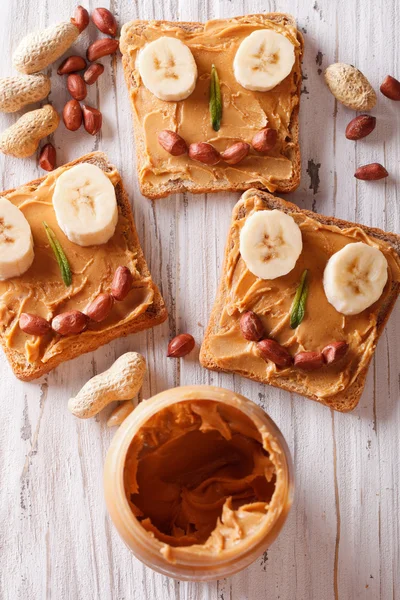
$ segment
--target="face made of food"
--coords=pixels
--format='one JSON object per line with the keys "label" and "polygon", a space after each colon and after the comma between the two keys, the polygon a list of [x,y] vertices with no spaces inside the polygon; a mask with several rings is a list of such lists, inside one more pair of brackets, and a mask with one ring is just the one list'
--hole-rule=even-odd
{"label": "face made of food", "polygon": [[[212,21],[187,33],[180,27],[167,24],[148,24],[140,33],[126,30],[121,48],[129,63],[136,85],[131,90],[131,100],[135,117],[143,132],[143,162],[139,175],[141,183],[157,186],[171,180],[189,180],[197,185],[210,186],[215,180],[227,179],[231,185],[260,183],[272,192],[276,189],[277,181],[291,180],[294,149],[291,128],[292,115],[299,102],[297,91],[299,82],[301,46],[295,26],[266,20],[255,15],[254,17]],[[221,153],[234,143],[240,141],[250,144],[254,135],[268,125],[279,133],[274,149],[263,155],[252,150],[238,165],[232,165],[222,162],[216,165],[209,165],[189,159],[187,155],[173,156],[157,143],[159,131],[170,130],[179,134],[188,145],[198,142],[209,142]],[[160,44],[166,39],[184,45],[192,58],[186,70],[179,71],[183,53],[171,48],[171,54],[176,71],[174,80],[171,75],[172,67],[156,77],[163,57],[164,48],[154,48],[160,55],[152,56],[153,64],[147,61],[147,48],[153,44]],[[219,131],[213,130],[209,104],[212,65],[218,73],[221,92],[222,116]],[[264,44],[254,39],[252,54],[241,45],[252,43],[252,36],[266,31],[275,36],[285,46],[263,57]],[[172,87],[174,81],[186,81],[190,68],[196,71],[193,78],[186,83],[187,94],[175,101],[157,91],[165,82]],[[258,90],[250,84],[247,89],[243,84],[257,73],[259,82],[263,73],[272,75],[276,70],[281,75],[271,79],[272,89]],[[289,70],[280,70],[278,65],[286,60],[287,45],[290,49]],[[246,58],[254,55],[257,65],[247,65]],[[261,58],[255,58],[261,52]]]}
{"label": "face made of food", "polygon": [[[289,216],[301,235],[300,243],[283,222],[281,235],[277,237],[280,228],[275,225],[267,231],[262,215],[270,216],[281,211],[268,211],[260,198],[249,193],[230,229],[230,242],[223,276],[225,293],[217,325],[207,338],[207,348],[218,367],[228,371],[237,371],[281,387],[293,383],[307,395],[328,399],[348,388],[368,363],[375,348],[379,318],[392,289],[400,280],[400,260],[393,248],[384,240],[369,237],[361,228],[355,226],[344,229],[331,225],[325,225],[300,212],[282,213],[286,220]],[[240,326],[240,318],[247,311],[253,311],[261,321],[266,337],[278,343],[291,357],[290,365],[283,368],[262,357],[256,342],[245,339]],[[321,364],[321,368],[309,372],[293,364],[293,356],[303,352],[319,353],[332,342],[345,342],[350,347],[344,358],[333,364]],[[291,328],[291,317],[295,296],[306,269],[308,292],[302,320]],[[246,225],[259,216],[250,229],[246,232]]]}
{"label": "face made of food", "polygon": [[[19,325],[19,318],[22,312],[36,315],[50,321],[56,315],[74,310],[85,312],[90,303],[102,292],[109,292],[115,270],[122,265],[130,269],[133,279],[132,289],[123,301],[115,303],[108,317],[102,322],[91,321],[87,330],[81,336],[103,336],[108,329],[138,317],[152,304],[154,295],[154,286],[150,277],[143,277],[138,268],[137,256],[131,249],[135,246],[129,239],[132,234],[130,220],[117,205],[114,190],[121,180],[116,170],[105,173],[93,165],[87,165],[98,170],[114,196],[115,215],[111,209],[104,212],[105,198],[100,194],[99,201],[86,198],[89,190],[98,193],[99,177],[97,172],[91,184],[88,177],[93,175],[87,173],[79,189],[83,193],[76,198],[69,187],[63,197],[71,201],[67,211],[63,205],[62,193],[56,187],[63,177],[73,173],[74,167],[58,169],[50,174],[36,187],[22,187],[8,194],[2,200],[20,214],[27,226],[28,231],[19,231],[32,245],[32,255],[29,264],[24,272],[0,281],[0,322],[3,338],[7,347],[20,353],[28,363],[40,360],[44,363],[70,346],[71,338],[55,335],[50,328],[45,335],[31,335],[23,331]],[[46,233],[44,222],[51,228],[60,244],[68,260],[72,274],[72,284],[67,286],[63,280],[57,260]],[[4,244],[4,236],[10,230],[5,230],[0,242]],[[79,164],[75,169],[87,166]],[[84,218],[76,218],[82,212]]]}

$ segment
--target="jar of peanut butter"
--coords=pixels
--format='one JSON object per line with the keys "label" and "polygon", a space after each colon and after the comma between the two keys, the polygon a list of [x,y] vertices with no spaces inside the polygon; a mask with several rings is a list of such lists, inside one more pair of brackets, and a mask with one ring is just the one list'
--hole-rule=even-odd
{"label": "jar of peanut butter", "polygon": [[293,493],[293,466],[286,442],[275,424],[259,406],[244,397],[226,389],[208,386],[186,386],[165,391],[141,403],[125,421],[115,435],[106,458],[104,483],[106,502],[111,517],[120,535],[133,554],[148,566],[161,573],[181,580],[204,581],[229,576],[246,567],[268,547],[280,532],[292,503]]}

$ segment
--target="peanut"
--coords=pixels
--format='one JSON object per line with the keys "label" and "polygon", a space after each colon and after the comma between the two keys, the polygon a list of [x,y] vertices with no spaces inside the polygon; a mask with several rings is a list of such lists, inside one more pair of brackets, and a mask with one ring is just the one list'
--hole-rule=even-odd
{"label": "peanut", "polygon": [[349,348],[349,344],[343,341],[339,342],[333,342],[324,347],[322,351],[326,364],[333,364],[337,362],[343,358],[346,354]]}
{"label": "peanut", "polygon": [[240,319],[240,326],[241,332],[243,336],[246,340],[253,341],[259,341],[265,334],[264,327],[260,319],[257,314],[252,311],[248,311],[243,313]]}
{"label": "peanut", "polygon": [[95,64],[91,64],[85,72],[83,76],[84,80],[85,81],[87,85],[91,85],[95,83],[99,77],[104,71],[104,66],[100,63],[93,63]]}
{"label": "peanut", "polygon": [[91,14],[92,20],[95,25],[101,32],[112,36],[116,35],[118,25],[115,18],[109,10],[105,8],[95,8]]}
{"label": "peanut", "polygon": [[81,107],[78,101],[73,99],[66,103],[63,110],[63,120],[66,128],[71,131],[75,131],[79,129],[82,123],[83,115]]}
{"label": "peanut", "polygon": [[64,60],[60,65],[57,71],[59,75],[69,74],[85,69],[87,64],[84,58],[76,55],[73,55]]}
{"label": "peanut", "polygon": [[327,68],[324,75],[327,86],[336,99],[347,107],[357,111],[364,111],[372,109],[375,105],[377,100],[376,94],[366,77],[354,66],[343,63],[334,63]]}
{"label": "peanut", "polygon": [[262,358],[266,361],[271,361],[279,367],[289,367],[292,363],[292,358],[290,354],[285,347],[282,346],[277,342],[271,339],[264,339],[257,343],[257,347],[259,351]]}
{"label": "peanut", "polygon": [[21,330],[28,334],[38,336],[42,336],[50,332],[51,328],[49,322],[45,319],[37,315],[32,314],[28,313],[21,313],[19,320],[19,326]]}
{"label": "peanut", "polygon": [[175,132],[170,130],[164,130],[159,132],[157,138],[159,143],[165,151],[174,156],[184,155],[188,150],[185,140]]}
{"label": "peanut", "polygon": [[195,345],[194,337],[187,333],[178,335],[171,340],[168,346],[168,350],[167,357],[178,358],[185,356],[190,353],[193,349]]}
{"label": "peanut", "polygon": [[88,47],[87,52],[87,59],[91,62],[95,62],[100,58],[109,55],[114,54],[117,50],[119,46],[119,41],[114,39],[108,38],[103,38],[95,41]]}
{"label": "peanut", "polygon": [[195,160],[208,165],[214,165],[220,162],[220,155],[218,151],[211,144],[204,142],[200,142],[198,143],[194,143],[189,146],[189,157],[193,160]]}
{"label": "peanut", "polygon": [[363,114],[356,117],[350,121],[346,128],[345,133],[346,138],[353,141],[356,141],[363,138],[367,136],[375,129],[376,123],[376,118],[370,115]]}
{"label": "peanut", "polygon": [[77,417],[86,419],[95,415],[112,402],[130,399],[137,395],[142,386],[144,375],[146,371],[146,362],[143,356],[134,352],[129,352],[119,357],[108,370],[95,376],[86,383],[77,395],[69,400],[68,405],[69,410]]}
{"label": "peanut", "polygon": [[50,78],[43,74],[39,73],[32,75],[21,75],[10,77],[0,79],[0,111],[8,113],[15,112],[27,105],[34,103],[43,99],[50,93],[51,87],[51,83]]}
{"label": "peanut", "polygon": [[97,296],[90,304],[86,311],[87,314],[90,319],[96,322],[100,322],[106,319],[109,315],[112,309],[114,302],[113,295],[106,293],[102,293]]}
{"label": "peanut", "polygon": [[124,300],[128,294],[132,287],[133,277],[131,271],[125,266],[119,266],[116,270],[112,282],[111,289],[111,293],[115,300],[120,301]]}
{"label": "peanut", "polygon": [[98,110],[94,108],[84,104],[83,109],[83,113],[84,127],[87,132],[92,135],[96,135],[102,126],[102,113]]}
{"label": "peanut", "polygon": [[13,63],[16,70],[22,73],[29,74],[36,73],[44,69],[55,61],[66,52],[71,45],[75,42],[79,35],[80,31],[72,22],[62,22],[44,30],[27,35],[20,43],[14,53],[13,58]]}
{"label": "peanut", "polygon": [[35,153],[39,145],[40,140],[54,132],[59,123],[59,115],[51,105],[45,105],[44,107],[27,113],[18,119],[19,120],[0,135],[0,151],[5,154],[14,156],[20,158],[28,157]]}
{"label": "peanut", "polygon": [[356,171],[354,175],[355,178],[366,181],[377,180],[387,177],[388,173],[386,169],[379,163],[371,163],[366,165],[360,166]]}
{"label": "peanut", "polygon": [[47,171],[51,171],[54,170],[56,163],[56,149],[51,143],[47,143],[49,144],[44,145],[41,151],[39,159],[39,164],[41,168]]}
{"label": "peanut", "polygon": [[57,333],[64,336],[65,335],[78,334],[82,332],[87,328],[89,318],[83,313],[79,311],[75,310],[70,310],[72,311],[65,312],[58,315],[53,318],[51,324],[53,330]]}
{"label": "peanut", "polygon": [[73,23],[78,29],[80,34],[88,25],[90,20],[88,11],[83,7],[80,4],[75,10],[74,16],[71,19],[71,23]]}
{"label": "peanut", "polygon": [[238,142],[228,147],[225,151],[221,153],[221,159],[230,165],[234,165],[238,163],[245,158],[248,154],[250,149],[250,145],[244,142]]}
{"label": "peanut", "polygon": [[324,355],[320,352],[300,352],[294,356],[294,364],[295,366],[307,371],[312,371],[320,369],[324,364]]}
{"label": "peanut", "polygon": [[400,101],[400,81],[396,79],[389,75],[383,80],[380,89],[381,93],[386,96],[386,97],[395,101]]}
{"label": "peanut", "polygon": [[68,75],[67,82],[67,88],[70,94],[74,99],[79,100],[83,100],[87,95],[87,89],[86,84],[80,74],[73,73]]}
{"label": "peanut", "polygon": [[252,139],[252,145],[255,150],[260,153],[266,153],[273,149],[276,144],[277,138],[277,130],[267,127],[256,133]]}

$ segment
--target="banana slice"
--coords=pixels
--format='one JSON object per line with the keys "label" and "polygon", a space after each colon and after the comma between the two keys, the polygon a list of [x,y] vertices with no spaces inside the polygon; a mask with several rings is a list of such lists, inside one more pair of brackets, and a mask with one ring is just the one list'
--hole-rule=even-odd
{"label": "banana slice", "polygon": [[30,226],[22,211],[5,198],[3,196],[0,200],[0,279],[3,280],[21,275],[28,270],[34,259],[33,240]]}
{"label": "banana slice", "polygon": [[302,235],[299,227],[291,216],[277,209],[270,211],[264,210],[253,213],[246,221],[240,233],[240,253],[248,268],[253,274],[262,279],[274,279],[288,273],[293,269],[302,250]]}
{"label": "banana slice", "polygon": [[191,51],[183,42],[178,39],[169,37],[162,37],[147,44],[140,52],[138,56],[138,67],[140,75],[146,88],[158,98],[165,101],[178,101],[187,98],[194,90],[197,78],[197,66]]}
{"label": "banana slice", "polygon": [[388,266],[386,258],[380,250],[361,242],[347,244],[329,259],[324,271],[323,282],[325,293],[330,304],[340,313],[346,315],[357,315],[378,300],[382,293],[388,277]]}
{"label": "banana slice", "polygon": [[53,198],[53,204],[58,224],[61,229],[70,241],[81,246],[101,245],[105,243],[113,236],[118,219],[118,211],[114,187],[109,179],[99,167],[89,163],[83,163],[72,167],[60,175],[56,182]]}
{"label": "banana slice", "polygon": [[272,89],[290,74],[295,60],[295,55],[294,46],[287,37],[272,30],[266,29],[255,31],[245,38],[240,45],[236,53],[233,64],[235,77],[238,83],[246,89],[264,92]]}

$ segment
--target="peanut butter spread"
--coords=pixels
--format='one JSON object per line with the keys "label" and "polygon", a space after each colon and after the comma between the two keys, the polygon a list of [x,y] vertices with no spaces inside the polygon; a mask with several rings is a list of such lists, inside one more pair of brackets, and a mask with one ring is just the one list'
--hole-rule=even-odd
{"label": "peanut butter spread", "polygon": [[[59,313],[71,310],[83,311],[99,293],[110,291],[113,276],[117,266],[124,265],[130,269],[134,277],[133,288],[124,301],[115,303],[109,317],[100,323],[91,322],[87,331],[80,333],[80,337],[96,335],[102,336],[115,325],[130,321],[145,311],[153,301],[154,291],[151,279],[140,274],[137,267],[137,257],[128,244],[131,226],[119,207],[119,217],[115,233],[107,243],[99,246],[82,247],[69,241],[58,225],[52,203],[52,197],[56,180],[66,168],[61,168],[48,175],[38,187],[22,187],[4,196],[23,212],[31,227],[33,237],[35,257],[32,266],[21,276],[0,282],[0,326],[5,345],[21,354],[29,363],[39,360],[45,363],[53,356],[62,352],[71,342],[71,338],[50,333],[43,337],[28,335],[19,328],[18,320],[22,312],[32,313],[48,320]],[[72,286],[66,287],[61,277],[59,267],[46,235],[43,220],[53,229],[67,256],[72,272]],[[118,171],[110,171],[105,173],[116,187],[120,181]]]}
{"label": "peanut butter spread", "polygon": [[[248,270],[239,252],[240,232],[246,218],[255,211],[265,209],[261,199],[246,191],[243,204],[231,228],[223,281],[224,297],[219,320],[207,342],[214,361],[222,369],[240,371],[244,374],[283,387],[294,382],[298,388],[306,390],[307,394],[322,398],[329,398],[349,387],[368,363],[377,342],[377,327],[380,317],[385,314],[385,306],[395,282],[400,282],[400,258],[386,241],[368,235],[360,228],[355,226],[343,229],[333,225],[325,225],[301,213],[289,212],[302,231],[303,249],[293,271],[272,281],[259,279]],[[380,299],[360,314],[349,316],[341,315],[327,300],[323,286],[323,273],[328,259],[347,244],[361,241],[382,251],[388,262],[388,280]],[[273,363],[262,359],[254,342],[248,341],[242,336],[239,325],[240,314],[251,309],[261,318],[267,335],[288,349],[292,355],[302,351],[320,351],[328,344],[334,341],[346,341],[350,346],[347,355],[336,364],[329,365],[311,373],[294,367],[280,368]],[[294,296],[304,269],[308,269],[309,290],[304,319],[296,329],[290,329],[290,311]]]}
{"label": "peanut butter spread", "polygon": [[259,430],[253,421],[238,409],[220,402],[208,400],[191,400],[172,404],[153,415],[137,432],[128,450],[124,470],[124,482],[126,495],[134,514],[151,536],[162,543],[161,552],[167,560],[173,561],[179,547],[189,546],[192,554],[219,553],[250,542],[252,537],[274,520],[282,508],[282,452],[275,438],[262,426]]}
{"label": "peanut butter spread", "polygon": [[[270,191],[277,189],[277,182],[284,182],[291,179],[294,144],[290,127],[293,112],[299,101],[298,86],[301,75],[300,68],[301,45],[297,30],[294,26],[265,19],[262,14],[226,20],[212,20],[199,27],[193,26],[185,28],[162,22],[149,22],[140,32],[136,22],[126,29],[121,48],[132,71],[135,84],[130,88],[131,100],[136,119],[143,132],[143,143],[140,150],[145,160],[139,173],[140,183],[155,186],[171,181],[179,180],[189,181],[199,186],[209,186],[213,182],[228,182],[233,186],[241,184],[252,185],[260,183]],[[198,78],[194,92],[185,100],[178,102],[161,101],[143,86],[136,64],[137,54],[145,44],[163,36],[176,37],[184,42],[192,52],[198,68]],[[244,38],[259,29],[272,29],[288,38],[295,47],[296,60],[291,74],[272,90],[267,92],[250,91],[242,87],[234,77],[233,62],[237,49]],[[176,132],[189,144],[196,142],[210,142],[221,152],[236,141],[244,141],[250,143],[254,134],[267,125],[279,131],[276,147],[266,155],[257,154],[253,149],[248,156],[237,165],[231,166],[222,162],[212,167],[189,159],[187,155],[171,156],[158,144],[157,135],[161,130],[169,129]],[[216,66],[220,81],[223,104],[223,113],[220,131],[216,132],[211,127],[209,105],[210,72],[212,64]]]}

